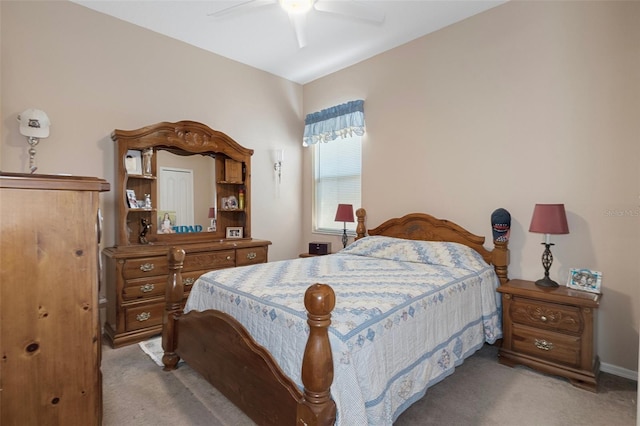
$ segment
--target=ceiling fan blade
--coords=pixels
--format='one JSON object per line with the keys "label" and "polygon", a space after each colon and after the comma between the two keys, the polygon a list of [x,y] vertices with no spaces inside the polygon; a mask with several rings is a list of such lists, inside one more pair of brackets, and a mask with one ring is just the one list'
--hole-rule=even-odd
{"label": "ceiling fan blade", "polygon": [[306,35],[305,31],[306,19],[307,13],[298,14],[290,13],[289,15],[289,19],[294,29],[296,36],[299,48],[305,47],[307,43],[306,40]]}
{"label": "ceiling fan blade", "polygon": [[343,1],[327,0],[317,0],[314,6],[315,9],[322,12],[333,13],[356,19],[372,22],[378,24],[384,23],[385,14],[373,6],[368,4],[361,3],[354,0]]}
{"label": "ceiling fan blade", "polygon": [[227,7],[212,13],[207,14],[207,16],[211,16],[216,18],[244,12],[260,7],[272,4],[276,4],[278,0],[249,0],[244,2]]}

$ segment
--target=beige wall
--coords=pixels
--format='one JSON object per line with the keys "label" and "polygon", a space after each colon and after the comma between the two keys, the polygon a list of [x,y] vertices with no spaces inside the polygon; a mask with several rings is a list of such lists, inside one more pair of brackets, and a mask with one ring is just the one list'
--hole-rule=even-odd
{"label": "beige wall", "polygon": [[[242,145],[255,150],[252,161],[253,187],[252,231],[254,237],[271,240],[270,259],[275,260],[291,257],[300,248],[300,192],[300,136],[302,132],[302,89],[299,85],[69,2],[21,2],[1,1],[0,6],[2,21],[1,31],[2,53],[1,109],[2,117],[0,167],[3,172],[28,172],[27,140],[19,134],[16,116],[30,106],[46,111],[52,122],[50,137],[41,141],[37,148],[38,173],[65,173],[102,177],[114,184],[114,145],[109,135],[115,129],[134,129],[163,121],[195,120],[226,133]],[[105,219],[105,247],[114,244],[114,191],[101,198]],[[276,187],[271,150],[282,147],[287,151],[281,187]],[[209,222],[207,218],[202,224],[206,228]]]}
{"label": "beige wall", "polygon": [[[511,2],[304,86],[305,114],[351,99],[364,99],[367,128],[363,152],[363,205],[368,211],[368,225],[375,226],[386,218],[416,211],[452,220],[481,235],[490,236],[490,213],[501,206],[509,210],[512,216],[510,276],[534,280],[543,277],[541,235],[527,232],[535,203],[565,203],[571,234],[554,237],[552,277],[565,284],[569,268],[578,267],[603,271],[604,294],[597,323],[599,355],[610,371],[620,366],[629,372],[637,370],[640,263],[640,60],[640,3],[625,2]],[[311,234],[310,209],[311,198],[309,153],[305,151],[304,226],[306,242],[320,238]]]}
{"label": "beige wall", "polygon": [[[537,279],[542,275],[540,236],[527,232],[533,205],[538,202],[565,202],[571,234],[554,238],[552,277],[564,281],[570,267],[586,267],[604,271],[604,295],[598,323],[598,351],[606,367],[630,370],[638,368],[638,316],[640,176],[638,58],[638,4],[609,2],[509,3],[303,87],[67,2],[4,2],[0,2],[2,56],[1,75],[0,169],[19,173],[27,170],[27,145],[16,124],[16,115],[29,106],[46,110],[53,123],[50,136],[38,147],[39,172],[100,176],[113,182],[113,144],[108,136],[114,128],[132,129],[161,121],[197,120],[226,133],[255,152],[253,160],[253,235],[272,240],[270,259],[294,257],[310,240],[332,240],[338,248],[339,238],[311,235],[309,150],[300,150],[303,114],[362,97],[368,126],[363,153],[363,204],[368,210],[372,227],[389,217],[419,210],[456,221],[475,233],[490,236],[489,215],[498,207],[507,208],[513,215],[510,276]],[[113,195],[104,195],[105,245],[113,244]],[[282,185],[275,185],[271,152],[273,148],[286,148]]]}

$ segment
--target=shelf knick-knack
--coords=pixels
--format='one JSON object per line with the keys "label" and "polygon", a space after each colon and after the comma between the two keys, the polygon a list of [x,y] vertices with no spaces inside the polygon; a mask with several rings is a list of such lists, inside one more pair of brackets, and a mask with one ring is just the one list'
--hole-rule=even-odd
{"label": "shelf knick-knack", "polygon": [[151,166],[153,153],[153,149],[151,148],[147,148],[142,152],[143,160],[143,174],[147,176],[151,176],[152,174]]}

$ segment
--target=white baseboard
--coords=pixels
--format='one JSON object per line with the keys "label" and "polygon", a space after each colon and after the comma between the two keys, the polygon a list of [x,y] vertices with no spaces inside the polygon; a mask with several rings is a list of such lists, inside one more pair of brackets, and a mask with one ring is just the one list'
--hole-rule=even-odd
{"label": "white baseboard", "polygon": [[620,367],[611,364],[605,363],[600,363],[600,371],[611,374],[632,380],[638,381],[638,372]]}

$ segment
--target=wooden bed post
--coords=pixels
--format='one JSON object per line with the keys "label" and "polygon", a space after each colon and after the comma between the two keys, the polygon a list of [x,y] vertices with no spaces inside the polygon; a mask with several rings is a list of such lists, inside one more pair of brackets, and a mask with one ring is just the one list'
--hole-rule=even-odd
{"label": "wooden bed post", "polygon": [[494,249],[492,252],[492,263],[502,285],[509,281],[508,274],[509,255],[508,246],[508,241],[498,241],[494,240]]}
{"label": "wooden bed post", "polygon": [[331,322],[331,312],[335,305],[335,293],[330,286],[323,284],[315,284],[307,289],[304,299],[304,303],[308,313],[308,324],[310,328],[309,337],[305,349],[302,367],[302,380],[304,387],[304,396],[297,409],[297,426],[328,426],[335,424],[336,412],[335,402],[331,399],[330,388],[333,378],[333,362],[328,333],[328,328]]}
{"label": "wooden bed post", "polygon": [[355,240],[357,240],[366,236],[366,229],[364,221],[365,223],[366,212],[364,208],[360,208],[356,210],[357,223]]}
{"label": "wooden bed post", "polygon": [[181,273],[186,252],[182,249],[173,247],[169,250],[168,257],[168,267],[169,271],[165,293],[165,297],[166,305],[163,317],[162,346],[164,350],[164,354],[162,359],[164,366],[164,370],[171,370],[176,369],[179,358],[175,351],[177,347],[176,320],[182,315],[182,302],[184,295],[184,287]]}

